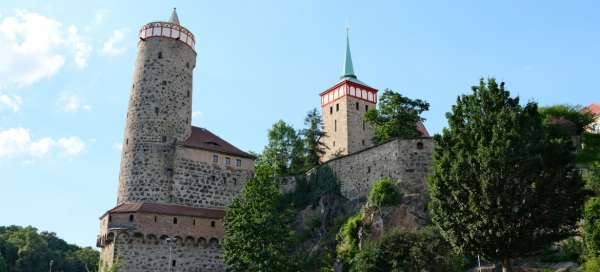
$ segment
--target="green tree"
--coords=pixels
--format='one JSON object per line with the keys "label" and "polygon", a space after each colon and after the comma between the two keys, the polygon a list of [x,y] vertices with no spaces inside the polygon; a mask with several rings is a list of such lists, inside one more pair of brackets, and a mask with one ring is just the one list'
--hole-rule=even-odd
{"label": "green tree", "polygon": [[401,138],[416,138],[422,135],[417,129],[417,123],[424,120],[420,115],[429,109],[429,103],[420,99],[413,100],[391,90],[386,89],[379,100],[378,109],[372,109],[365,113],[365,119],[374,129],[374,143],[382,143],[390,139],[398,137]]}
{"label": "green tree", "polygon": [[293,265],[289,255],[293,246],[292,241],[293,233],[290,226],[292,219],[292,214],[286,207],[282,207],[282,195],[279,191],[273,175],[273,170],[266,165],[258,165],[255,176],[247,182],[240,197],[235,199],[227,210],[225,218],[225,237],[223,245],[224,259],[229,271],[293,271]]}
{"label": "green tree", "polygon": [[301,173],[304,168],[304,163],[303,144],[295,129],[281,120],[274,124],[272,128],[268,132],[268,143],[263,152],[259,157],[257,161],[257,165],[263,164],[267,165],[279,176],[286,176]]}
{"label": "green tree", "polygon": [[584,233],[584,239],[587,250],[587,254],[591,257],[595,257],[600,256],[600,197],[592,197],[587,200],[585,204],[584,213],[584,223],[583,227]]}
{"label": "green tree", "polygon": [[385,206],[389,206],[394,205],[399,203],[401,199],[401,194],[397,190],[391,179],[389,177],[385,177],[374,184],[368,196],[368,202],[372,205],[378,208],[381,208]]}
{"label": "green tree", "polygon": [[546,123],[550,122],[552,118],[563,118],[572,122],[575,126],[576,131],[576,135],[581,135],[587,126],[593,123],[595,116],[592,112],[584,110],[584,107],[577,105],[560,104],[544,107],[540,107],[539,111],[543,118]]}
{"label": "green tree", "polygon": [[518,98],[511,98],[503,83],[499,84],[492,78],[486,82],[482,79],[479,85],[472,88],[473,94],[460,96],[447,117],[450,126],[434,137],[436,144],[434,151],[431,175],[429,179],[430,205],[432,220],[441,230],[443,236],[461,252],[472,255],[481,255],[490,260],[501,260],[504,271],[511,271],[511,258],[518,256],[523,256],[555,241],[561,240],[573,234],[576,229],[576,222],[580,218],[583,201],[583,185],[580,175],[574,169],[573,147],[569,138],[547,133],[535,103],[531,102],[521,107]]}
{"label": "green tree", "polygon": [[304,123],[308,127],[300,132],[303,138],[305,153],[305,162],[307,170],[317,166],[320,164],[320,158],[325,152],[327,148],[322,142],[321,138],[325,136],[325,132],[323,131],[322,118],[316,108],[310,110],[305,118]]}

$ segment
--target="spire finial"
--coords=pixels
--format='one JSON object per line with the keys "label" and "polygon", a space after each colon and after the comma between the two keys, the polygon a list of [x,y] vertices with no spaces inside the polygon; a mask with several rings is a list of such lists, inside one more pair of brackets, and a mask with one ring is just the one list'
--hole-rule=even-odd
{"label": "spire finial", "polygon": [[174,7],[170,18],[169,21],[170,22],[175,24],[180,25],[180,24],[176,10],[176,8]]}
{"label": "spire finial", "polygon": [[350,28],[348,24],[346,27],[346,45],[345,60],[342,75],[340,78],[356,78],[356,76],[354,73],[352,60],[349,41],[349,32]]}

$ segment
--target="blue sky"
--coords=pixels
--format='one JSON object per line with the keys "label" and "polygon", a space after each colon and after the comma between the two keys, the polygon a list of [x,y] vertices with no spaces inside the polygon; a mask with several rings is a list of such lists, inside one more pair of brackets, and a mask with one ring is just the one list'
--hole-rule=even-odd
{"label": "blue sky", "polygon": [[558,103],[587,104],[600,101],[600,89],[597,84],[600,59],[600,3],[592,1],[532,1],[249,1],[99,1],[95,2],[3,0],[0,8],[0,224],[32,225],[44,230],[54,231],[70,242],[88,246],[95,245],[99,215],[115,205],[122,136],[136,50],[138,28],[147,22],[167,19],[173,7],[177,7],[181,23],[196,34],[197,65],[194,74],[193,125],[206,127],[245,150],[261,151],[266,142],[266,130],[280,118],[300,129],[306,111],[319,106],[318,94],[336,82],[341,72],[345,43],[345,26],[349,21],[353,60],[358,78],[378,89],[391,88],[409,97],[424,99],[431,103],[431,110],[426,115],[429,132],[437,133],[447,124],[444,116],[459,94],[467,93],[480,77],[492,76],[507,82],[507,87],[524,100],[533,100],[545,105]]}

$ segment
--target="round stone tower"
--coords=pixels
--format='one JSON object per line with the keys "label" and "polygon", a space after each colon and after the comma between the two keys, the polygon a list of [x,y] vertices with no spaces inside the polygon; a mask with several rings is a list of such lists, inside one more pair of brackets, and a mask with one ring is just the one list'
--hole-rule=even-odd
{"label": "round stone tower", "polygon": [[144,25],[139,32],[139,41],[131,91],[127,114],[119,179],[119,188],[117,204],[128,203],[169,203],[171,199],[174,157],[176,144],[187,139],[191,133],[192,75],[196,60],[195,41],[193,34],[181,25],[174,9],[170,19],[166,22],[154,22]]}

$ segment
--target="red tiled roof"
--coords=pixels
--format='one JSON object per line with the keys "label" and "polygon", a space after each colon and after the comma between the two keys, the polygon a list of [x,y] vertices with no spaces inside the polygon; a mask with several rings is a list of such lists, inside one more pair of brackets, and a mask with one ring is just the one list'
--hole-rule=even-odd
{"label": "red tiled roof", "polygon": [[223,218],[225,214],[225,210],[202,208],[197,208],[179,205],[168,204],[146,203],[123,203],[112,209],[106,212],[109,213],[152,213],[170,215],[193,216],[198,217],[219,219]]}
{"label": "red tiled roof", "polygon": [[430,137],[430,135],[427,130],[423,123],[420,121],[418,122],[417,123],[417,129],[421,134],[422,137]]}
{"label": "red tiled roof", "polygon": [[591,112],[597,115],[600,115],[600,104],[593,103],[591,104],[587,107],[585,108],[586,110]]}
{"label": "red tiled roof", "polygon": [[252,159],[256,159],[256,157],[250,154],[239,149],[234,146],[208,130],[204,128],[196,127],[192,126],[192,132],[190,137],[186,140],[182,142],[183,146],[205,150],[218,152],[235,156],[247,158]]}

